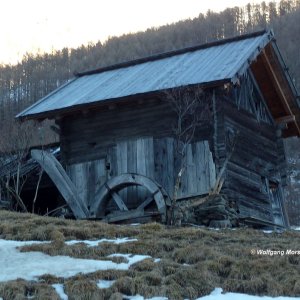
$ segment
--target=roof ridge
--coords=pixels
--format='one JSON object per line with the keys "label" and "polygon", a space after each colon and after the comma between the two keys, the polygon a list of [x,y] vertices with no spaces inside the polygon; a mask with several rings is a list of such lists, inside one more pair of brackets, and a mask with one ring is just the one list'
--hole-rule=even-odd
{"label": "roof ridge", "polygon": [[221,45],[229,43],[259,36],[264,34],[271,33],[272,35],[272,32],[268,30],[264,29],[259,31],[242,35],[236,36],[229,38],[215,41],[203,44],[193,46],[171,51],[161,53],[133,60],[119,63],[108,66],[77,73],[73,74],[77,77],[80,77],[88,75],[91,75],[108,71],[118,69],[124,68],[140,64],[147,62],[153,61],[186,53]]}

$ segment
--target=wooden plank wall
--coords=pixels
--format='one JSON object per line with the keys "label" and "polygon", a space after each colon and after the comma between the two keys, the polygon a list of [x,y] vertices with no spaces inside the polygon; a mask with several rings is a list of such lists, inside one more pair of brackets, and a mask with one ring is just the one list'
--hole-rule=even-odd
{"label": "wooden plank wall", "polygon": [[[138,102],[129,102],[115,106],[108,106],[98,111],[92,110],[79,115],[64,118],[60,123],[62,133],[61,138],[63,160],[69,167],[72,179],[81,186],[88,203],[92,201],[94,192],[104,180],[125,172],[134,172],[148,176],[156,180],[172,195],[174,190],[178,161],[174,144],[172,126],[176,118],[168,103],[157,99],[144,99]],[[257,121],[256,116],[237,107],[235,103],[222,96],[225,92],[220,88],[212,98],[213,120],[197,130],[194,143],[187,148],[186,167],[179,193],[180,197],[185,197],[205,193],[213,186],[216,175],[220,170],[230,152],[229,135],[238,133],[238,138],[235,150],[226,170],[226,178],[222,192],[228,195],[230,199],[238,201],[241,216],[253,216],[272,221],[272,206],[267,192],[263,188],[263,182],[265,178],[279,183],[285,175],[277,170],[284,164],[284,155],[282,143],[276,136],[276,127]],[[145,197],[145,192],[136,188],[130,188],[121,195],[125,198],[136,199]],[[90,183],[81,181],[93,176],[93,168],[97,169],[98,164],[102,179],[90,179]],[[76,171],[78,167],[82,171]],[[77,173],[85,175],[73,175]]]}
{"label": "wooden plank wall", "polygon": [[157,137],[161,137],[172,136],[172,128],[175,116],[167,102],[153,99],[148,99],[140,102],[121,104],[117,106],[108,106],[99,111],[94,110],[81,114],[64,118],[60,123],[61,133],[61,140],[62,158],[66,164],[71,164],[98,159],[106,156],[108,149],[116,145],[118,140],[127,140],[131,138],[152,136]]}
{"label": "wooden plank wall", "polygon": [[95,196],[97,192],[107,179],[107,173],[105,165],[105,159],[98,160],[76,164],[70,165],[67,166],[67,173],[72,181],[76,187],[79,195],[84,200],[88,208],[94,200]]}
{"label": "wooden plank wall", "polygon": [[[152,137],[146,137],[142,138],[132,139],[119,141],[108,152],[106,158],[87,162],[69,165],[67,169],[71,179],[78,188],[80,194],[89,206],[94,198],[97,191],[105,181],[111,177],[130,172],[144,175],[156,181],[163,186],[170,195],[173,195],[176,177],[175,162],[176,156],[173,138],[165,138],[155,139]],[[182,177],[182,183],[179,192],[179,197],[188,197],[208,193],[215,183],[216,178],[215,167],[209,145],[208,141],[200,141],[189,145],[185,159],[185,163],[186,168]],[[148,196],[146,190],[134,186],[120,192],[120,195],[129,207],[134,207]]]}
{"label": "wooden plank wall", "polygon": [[[66,117],[60,120],[62,159],[73,181],[79,188],[81,195],[90,204],[99,187],[105,180],[123,173],[131,172],[141,174],[152,178],[162,185],[169,193],[173,194],[176,177],[176,166],[177,160],[174,146],[173,131],[173,125],[176,121],[176,116],[167,101],[151,98],[144,98],[139,101],[129,102],[108,106],[98,110],[85,111],[80,114]],[[180,191],[180,197],[202,193],[207,193],[214,183],[215,177],[215,167],[210,149],[212,130],[211,124],[209,123],[197,130],[195,134],[195,142],[188,147],[186,162],[187,169],[184,175]],[[126,199],[132,199],[132,206],[135,206],[134,199],[142,199],[146,197],[146,191],[137,187],[132,187],[121,193],[121,196]],[[200,142],[206,140],[209,142]]]}
{"label": "wooden plank wall", "polygon": [[264,183],[265,179],[281,183],[281,176],[279,170],[280,165],[279,161],[284,155],[281,148],[278,147],[278,140],[275,127],[265,123],[259,122],[248,112],[239,109],[232,103],[228,101],[223,101],[222,107],[224,118],[224,132],[226,144],[226,155],[229,155],[231,148],[228,137],[229,133],[235,135],[236,143],[232,156],[228,164],[226,172],[226,179],[224,184],[223,191],[230,199],[238,201],[241,216],[251,216],[267,220],[273,221],[272,206],[268,191],[264,187]]}
{"label": "wooden plank wall", "polygon": [[[208,141],[202,141],[188,145],[184,165],[185,165],[185,169],[183,173],[181,186],[179,190],[178,197],[191,197],[197,195],[202,195],[207,193],[214,187],[216,179],[216,172],[215,165],[213,160],[212,153],[210,150]],[[175,180],[177,175],[175,172]]]}

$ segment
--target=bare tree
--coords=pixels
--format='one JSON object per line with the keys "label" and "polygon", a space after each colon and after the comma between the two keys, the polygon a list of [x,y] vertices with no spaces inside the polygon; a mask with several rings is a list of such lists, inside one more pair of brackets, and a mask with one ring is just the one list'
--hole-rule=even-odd
{"label": "bare tree", "polygon": [[34,134],[34,130],[32,124],[28,123],[24,123],[22,124],[16,121],[11,121],[9,125],[7,123],[5,130],[1,129],[0,132],[1,137],[0,144],[0,168],[1,166],[0,184],[2,188],[11,199],[16,204],[19,209],[26,212],[27,209],[21,197],[21,193],[27,178],[27,174],[22,172],[22,167],[27,158],[30,146],[32,142]]}
{"label": "bare tree", "polygon": [[201,88],[193,87],[181,87],[169,90],[165,92],[166,98],[170,105],[171,109],[175,112],[176,118],[172,128],[175,139],[175,149],[178,163],[177,164],[176,173],[177,175],[171,205],[171,219],[170,221],[173,226],[176,222],[176,218],[175,213],[179,189],[181,185],[182,177],[186,169],[186,154],[188,145],[192,142],[195,137],[196,129],[208,121],[210,117],[210,108],[208,98]]}

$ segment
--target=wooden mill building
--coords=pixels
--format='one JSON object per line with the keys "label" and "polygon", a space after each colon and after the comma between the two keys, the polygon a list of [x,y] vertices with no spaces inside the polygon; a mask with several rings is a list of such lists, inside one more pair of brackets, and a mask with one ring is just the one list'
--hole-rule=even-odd
{"label": "wooden mill building", "polygon": [[[221,192],[238,205],[240,217],[260,220],[286,226],[288,223],[284,208],[284,194],[282,189],[286,183],[285,157],[283,138],[300,135],[300,121],[299,98],[281,56],[272,31],[264,31],[162,54],[77,74],[75,78],[16,116],[23,120],[32,119],[37,120],[54,119],[60,131],[61,151],[61,162],[75,188],[80,204],[73,210],[78,218],[103,217],[115,206],[123,212],[145,210],[150,203],[149,194],[153,196],[160,212],[164,211],[162,202],[167,194],[173,196],[178,170],[178,162],[173,125],[177,120],[177,116],[167,100],[167,95],[179,89],[186,89],[192,98],[201,90],[204,96],[203,110],[208,108],[204,123],[196,128],[194,136],[186,148],[185,167],[177,195],[179,200],[202,196],[211,192],[221,171],[224,181]],[[141,175],[149,181],[146,189],[133,174]],[[154,182],[164,197],[155,197],[157,190],[149,187]],[[109,205],[109,197],[115,201]]]}

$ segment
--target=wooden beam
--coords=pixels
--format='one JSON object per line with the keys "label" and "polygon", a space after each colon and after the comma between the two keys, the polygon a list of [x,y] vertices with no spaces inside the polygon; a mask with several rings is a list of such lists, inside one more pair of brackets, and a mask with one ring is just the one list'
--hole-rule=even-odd
{"label": "wooden beam", "polygon": [[144,210],[144,208],[148,205],[153,201],[154,201],[154,197],[153,195],[149,195],[151,196],[147,197],[147,199],[137,207],[137,210]]}
{"label": "wooden beam", "polygon": [[287,115],[289,116],[279,117],[281,118],[276,118],[275,120],[277,124],[284,124],[291,123],[296,121],[296,119],[295,115]]}
{"label": "wooden beam", "polygon": [[[277,76],[274,71],[271,63],[269,59],[265,49],[263,49],[262,54],[263,52],[263,57],[266,64],[270,73],[273,78],[275,85],[276,90],[280,93],[279,94],[280,97],[283,101],[289,115],[293,116],[294,114],[290,107],[289,102],[285,94],[277,77]],[[300,129],[299,125],[296,121],[293,121],[299,133],[300,133]]]}
{"label": "wooden beam", "polygon": [[[118,222],[126,220],[129,220],[144,217],[150,216],[154,215],[154,214],[145,214],[143,210],[132,210],[128,211],[124,211],[120,212],[121,211],[114,212],[106,216],[102,221],[105,221],[109,223]],[[159,213],[156,213],[155,215],[159,215]]]}
{"label": "wooden beam", "polygon": [[117,192],[112,192],[111,195],[112,193],[112,197],[115,202],[120,210],[123,211],[128,211],[128,208],[127,207],[120,196]]}
{"label": "wooden beam", "polygon": [[75,186],[66,173],[62,166],[52,154],[45,151],[35,149],[31,150],[31,154],[32,158],[36,160],[40,164],[43,169],[49,176],[71,209],[75,217],[79,219],[87,218],[89,213],[87,207],[81,198],[79,197],[78,192]]}
{"label": "wooden beam", "polygon": [[59,135],[61,134],[61,132],[60,128],[54,125],[51,125],[50,128],[52,131]]}

